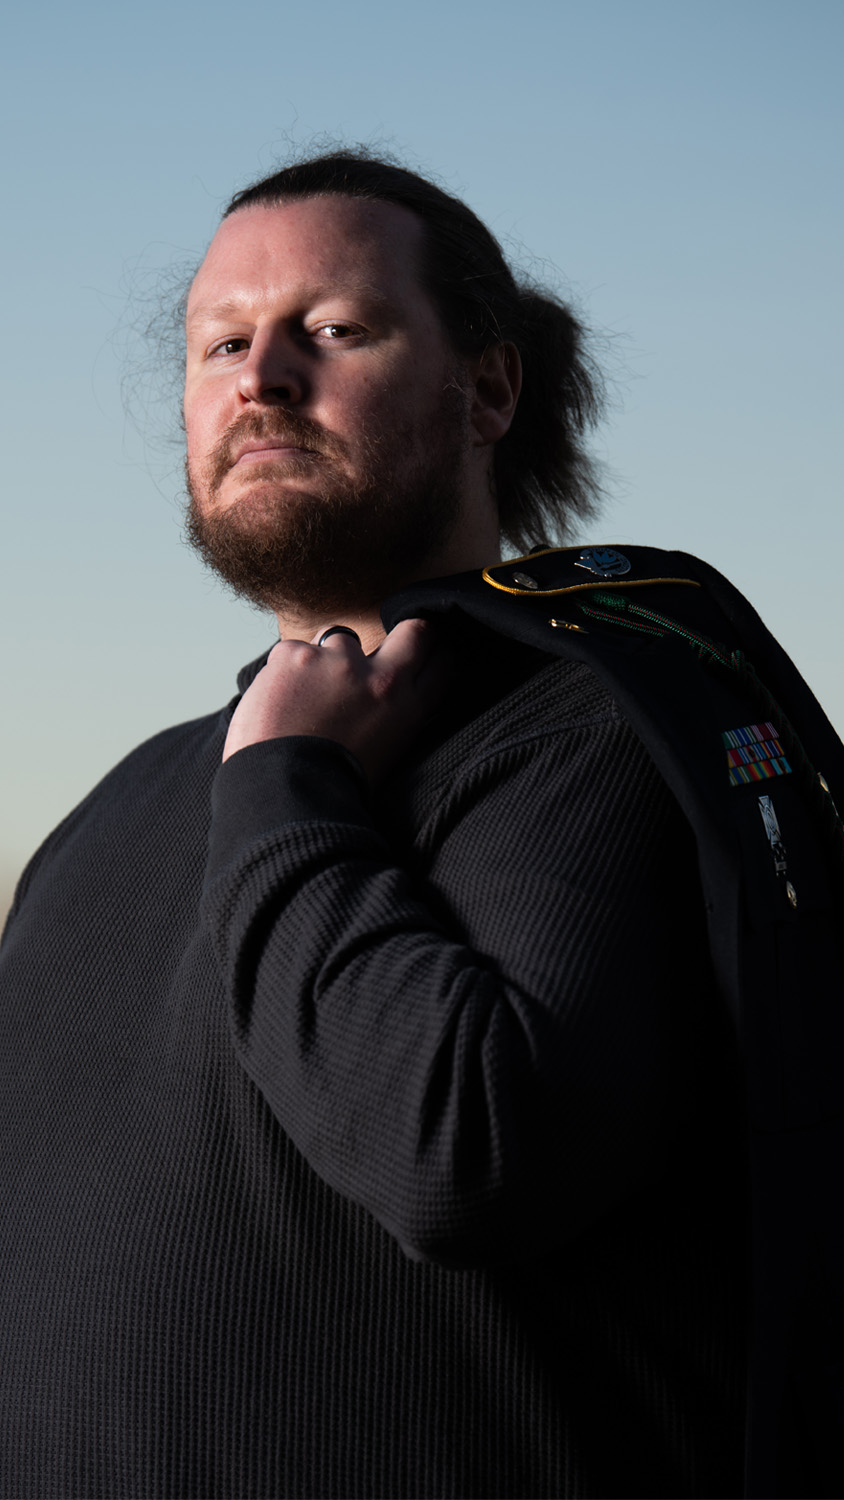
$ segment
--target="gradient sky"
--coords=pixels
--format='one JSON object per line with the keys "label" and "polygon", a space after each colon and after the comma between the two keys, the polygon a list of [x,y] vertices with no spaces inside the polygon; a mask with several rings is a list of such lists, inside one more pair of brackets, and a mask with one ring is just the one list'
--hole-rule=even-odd
{"label": "gradient sky", "polygon": [[6,229],[2,244],[6,339],[2,369],[5,496],[1,595],[6,733],[3,738],[0,882],[8,881],[51,827],[123,753],[163,726],[210,711],[233,695],[236,670],[274,638],[266,619],[227,597],[180,542],[180,459],[167,406],[167,355],[136,338],[177,268],[197,263],[231,192],[321,136],[385,144],[468,200],[519,263],[568,293],[598,335],[613,386],[613,412],[598,447],[610,473],[607,513],[589,539],[680,547],[708,558],[745,591],[803,670],[840,732],[844,727],[844,685],[839,660],[844,619],[844,529],[839,424],[842,392],[841,187],[843,8],[839,0],[574,0],[468,3],[254,3],[31,4],[8,15],[2,29]]}

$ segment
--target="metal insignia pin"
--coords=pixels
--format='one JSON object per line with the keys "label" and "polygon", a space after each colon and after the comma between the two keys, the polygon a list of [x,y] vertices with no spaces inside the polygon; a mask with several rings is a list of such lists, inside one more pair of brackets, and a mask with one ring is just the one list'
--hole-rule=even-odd
{"label": "metal insignia pin", "polygon": [[828,783],[825,777],[821,772],[817,772],[818,782],[826,796],[829,800],[829,804],[837,819],[838,817],[838,811]]}
{"label": "metal insignia pin", "polygon": [[539,584],[533,576],[522,571],[513,571],[512,577],[514,582],[521,587],[533,590],[539,589]]}
{"label": "metal insignia pin", "polygon": [[629,572],[631,568],[630,560],[620,552],[611,548],[589,548],[581,552],[574,565],[586,569],[599,578],[608,579],[621,576]]}
{"label": "metal insignia pin", "polygon": [[[779,877],[784,877],[787,869],[786,853],[776,813],[771,796],[763,795],[759,797],[759,810],[772,853],[776,872]],[[785,894],[792,908],[797,907],[797,895],[791,880],[785,880]]]}

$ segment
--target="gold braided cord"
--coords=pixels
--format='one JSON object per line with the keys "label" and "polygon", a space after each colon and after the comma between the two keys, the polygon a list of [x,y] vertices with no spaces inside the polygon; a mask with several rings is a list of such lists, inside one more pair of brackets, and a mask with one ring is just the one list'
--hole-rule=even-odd
{"label": "gold braided cord", "polygon": [[[553,589],[534,589],[514,587],[503,584],[490,575],[489,568],[483,568],[482,575],[484,580],[495,588],[509,594],[527,598],[542,598],[581,593],[587,591],[614,589],[619,591],[657,585],[680,584],[697,588],[702,587],[698,581],[679,577],[660,577],[620,581],[603,579],[569,585]],[[510,560],[505,564],[492,566],[511,566],[511,561],[515,563],[531,560],[527,558]]]}

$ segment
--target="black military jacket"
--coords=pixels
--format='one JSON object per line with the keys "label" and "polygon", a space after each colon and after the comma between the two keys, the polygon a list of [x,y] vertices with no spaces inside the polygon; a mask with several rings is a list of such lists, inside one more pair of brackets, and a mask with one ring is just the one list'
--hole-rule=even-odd
{"label": "black military jacket", "polygon": [[451,629],[469,620],[546,652],[586,663],[609,687],[675,795],[696,835],[712,957],[720,990],[733,1022],[746,1077],[752,1265],[746,1491],[747,1495],[844,1494],[844,1227],[840,1185],[844,1145],[844,963],[841,914],[844,879],[844,828],[835,806],[844,807],[844,748],[806,683],[744,597],[716,570],[688,554],[641,547],[546,549],[475,572],[413,586],[383,607],[388,630],[404,617],[448,615]]}

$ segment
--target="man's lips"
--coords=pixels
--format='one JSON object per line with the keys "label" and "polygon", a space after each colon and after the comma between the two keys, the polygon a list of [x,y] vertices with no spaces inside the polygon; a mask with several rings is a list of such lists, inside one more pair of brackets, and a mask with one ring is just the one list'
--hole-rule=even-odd
{"label": "man's lips", "polygon": [[232,467],[242,463],[276,460],[290,454],[312,454],[314,450],[289,439],[262,438],[249,440],[236,450],[232,463]]}

